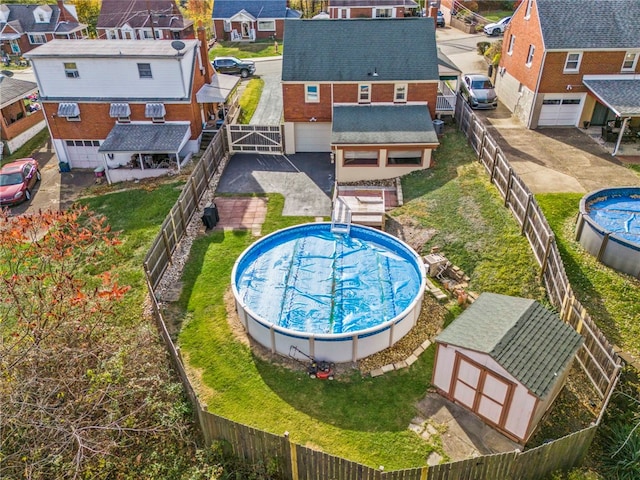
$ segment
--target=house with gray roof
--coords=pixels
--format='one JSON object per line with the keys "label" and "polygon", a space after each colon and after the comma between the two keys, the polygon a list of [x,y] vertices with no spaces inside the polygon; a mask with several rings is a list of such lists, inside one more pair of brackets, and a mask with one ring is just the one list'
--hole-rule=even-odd
{"label": "house with gray roof", "polygon": [[37,83],[16,79],[1,73],[0,74],[0,153],[9,154],[14,152],[39,132],[46,127],[46,125],[40,105],[37,99]]}
{"label": "house with gray roof", "polygon": [[[336,181],[343,182],[392,178],[430,167],[431,153],[439,144],[432,120],[435,116],[439,79],[439,68],[434,21],[425,18],[379,19],[294,20],[286,22],[282,75],[285,148],[287,153],[306,152],[327,152],[335,162]],[[411,48],[407,48],[407,37],[412,39]]]}
{"label": "house with gray roof", "polygon": [[38,46],[54,39],[77,39],[88,38],[87,24],[79,23],[75,5],[65,4],[63,0],[58,0],[56,4],[8,4],[4,3],[0,4],[0,42],[3,55],[21,55]]}
{"label": "house with gray roof", "polygon": [[[495,83],[499,99],[529,128],[552,126],[583,126],[587,124],[604,127],[603,134],[614,133],[623,141],[640,131],[640,38],[638,32],[638,22],[640,18],[640,2],[632,0],[584,1],[580,0],[524,0],[515,12],[504,35],[501,59]],[[614,124],[615,132],[607,132],[610,121]]]}
{"label": "house with gray roof", "polygon": [[262,39],[282,40],[284,33],[284,23],[286,19],[297,19],[301,17],[301,11],[289,8],[289,0],[215,0],[212,15],[214,27],[214,37],[219,40],[250,42]]}
{"label": "house with gray roof", "polygon": [[522,444],[526,443],[562,388],[583,339],[572,327],[562,321],[557,315],[533,300],[483,292],[473,304],[436,337],[437,350],[432,381],[440,394],[472,411],[485,422],[510,438]]}
{"label": "house with gray roof", "polygon": [[193,21],[184,18],[174,0],[110,0],[102,2],[96,28],[99,39],[167,40],[194,39],[195,35]]}
{"label": "house with gray roof", "polygon": [[413,0],[329,0],[328,5],[328,13],[331,18],[401,18],[415,16],[419,16],[420,12],[420,4]]}

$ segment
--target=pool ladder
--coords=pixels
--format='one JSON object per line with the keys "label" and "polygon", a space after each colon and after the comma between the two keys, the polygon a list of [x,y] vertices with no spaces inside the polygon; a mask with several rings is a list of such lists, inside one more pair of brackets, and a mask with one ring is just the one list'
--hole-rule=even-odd
{"label": "pool ladder", "polygon": [[339,197],[337,197],[334,203],[334,207],[332,211],[331,232],[349,235],[351,226],[351,211],[347,204]]}

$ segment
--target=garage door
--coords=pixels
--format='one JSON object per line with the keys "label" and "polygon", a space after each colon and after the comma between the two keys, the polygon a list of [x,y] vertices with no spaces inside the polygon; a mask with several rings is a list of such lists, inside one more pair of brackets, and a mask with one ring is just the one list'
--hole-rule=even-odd
{"label": "garage door", "polygon": [[104,164],[101,154],[98,153],[98,149],[100,145],[99,141],[87,140],[66,140],[66,148],[70,166],[72,168],[89,168],[93,169]]}
{"label": "garage door", "polygon": [[543,102],[538,123],[539,126],[576,126],[582,109],[582,103],[581,98],[571,97],[546,97]]}
{"label": "garage door", "polygon": [[460,358],[453,393],[454,399],[482,417],[496,425],[500,425],[502,414],[507,405],[511,384],[500,377],[481,367],[464,359]]}
{"label": "garage door", "polygon": [[295,148],[296,152],[330,152],[331,148],[331,123],[295,123]]}

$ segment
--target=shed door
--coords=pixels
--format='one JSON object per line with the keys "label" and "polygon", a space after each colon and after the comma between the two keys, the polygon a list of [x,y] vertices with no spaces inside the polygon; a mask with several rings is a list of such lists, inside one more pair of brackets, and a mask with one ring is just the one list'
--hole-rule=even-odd
{"label": "shed door", "polygon": [[500,376],[477,364],[459,356],[457,360],[457,367],[453,392],[454,400],[462,404],[481,417],[496,425],[501,425],[502,414],[508,407],[510,390],[514,386]]}

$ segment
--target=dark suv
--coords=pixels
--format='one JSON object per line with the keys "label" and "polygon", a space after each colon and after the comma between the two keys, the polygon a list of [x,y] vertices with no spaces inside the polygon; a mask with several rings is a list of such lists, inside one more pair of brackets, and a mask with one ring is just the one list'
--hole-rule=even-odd
{"label": "dark suv", "polygon": [[240,60],[234,57],[217,57],[213,60],[212,64],[215,70],[220,73],[229,74],[239,74],[243,79],[255,73],[255,62],[246,60]]}

